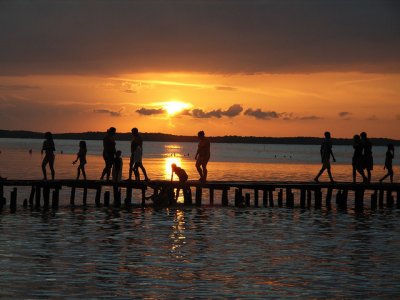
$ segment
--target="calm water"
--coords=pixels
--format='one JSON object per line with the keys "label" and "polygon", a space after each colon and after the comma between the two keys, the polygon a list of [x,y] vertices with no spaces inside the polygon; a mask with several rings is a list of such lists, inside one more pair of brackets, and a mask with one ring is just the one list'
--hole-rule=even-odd
{"label": "calm water", "polygon": [[[400,211],[387,209],[357,214],[350,209],[346,212],[331,211],[269,208],[243,209],[214,207],[154,210],[150,208],[127,210],[97,209],[90,206],[87,210],[78,207],[73,210],[63,207],[56,212],[35,212],[20,209],[15,216],[4,210],[0,215],[0,298],[115,298],[126,299],[138,297],[151,298],[352,298],[394,299],[400,297]],[[318,146],[213,144],[210,167],[210,180],[309,180],[318,170]],[[12,178],[40,178],[40,140],[16,140],[0,139],[0,175]],[[197,178],[193,164],[196,144],[145,143],[145,164],[151,177],[159,179],[169,178],[169,164],[175,160],[188,171],[190,177]],[[57,150],[64,154],[57,153],[56,178],[70,178],[75,176],[75,168],[71,163],[77,151],[78,141],[56,141]],[[351,147],[334,147],[338,162],[332,171],[338,180],[351,180]],[[100,142],[89,142],[88,174],[90,178],[98,178],[102,166]],[[382,176],[385,147],[374,147],[375,166],[374,177]],[[130,143],[118,142],[118,147],[127,155]],[[33,155],[27,153],[32,147]]]}

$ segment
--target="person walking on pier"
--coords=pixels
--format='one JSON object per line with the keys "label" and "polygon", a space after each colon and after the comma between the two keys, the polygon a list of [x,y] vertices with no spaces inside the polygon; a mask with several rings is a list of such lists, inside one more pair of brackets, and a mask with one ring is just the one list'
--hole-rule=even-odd
{"label": "person walking on pier", "polygon": [[386,178],[390,176],[390,182],[393,183],[393,170],[392,161],[394,157],[394,145],[391,143],[389,143],[387,147],[384,169],[388,170],[387,171],[387,174],[380,179],[380,183],[382,183]]}
{"label": "person walking on pier", "polygon": [[116,128],[112,127],[110,127],[107,131],[107,133],[103,140],[103,158],[105,162],[105,166],[102,173],[100,180],[103,180],[105,175],[107,180],[107,182],[110,178],[111,168],[112,168],[116,151],[116,145],[115,138]]}
{"label": "person walking on pier", "polygon": [[195,156],[196,162],[196,168],[200,176],[199,180],[206,183],[208,171],[207,168],[207,164],[210,158],[210,144],[209,140],[205,137],[205,135],[204,131],[199,131],[198,134],[199,142],[197,151]]}
{"label": "person walking on pier", "polygon": [[47,164],[49,164],[52,180],[54,180],[55,176],[54,165],[55,157],[54,150],[55,152],[55,147],[52,134],[51,132],[46,132],[45,135],[45,140],[42,147],[41,153],[43,156],[43,152],[45,152],[45,157],[43,158],[42,165],[41,165],[44,178],[44,180],[47,180],[46,168]]}
{"label": "person walking on pier", "polygon": [[143,140],[139,133],[137,128],[133,128],[131,131],[132,133],[131,150],[131,154],[129,170],[129,180],[133,179],[132,178],[132,172],[133,172],[137,181],[140,181],[139,167],[142,171],[146,181],[150,180],[144,167],[142,162],[143,150]]}
{"label": "person walking on pier", "polygon": [[77,176],[76,180],[79,180],[80,174],[82,172],[83,179],[86,180],[85,165],[87,163],[86,158],[87,150],[87,146],[85,141],[80,141],[79,146],[79,151],[77,154],[76,160],[72,162],[74,163],[72,164],[76,164],[76,163],[79,159],[79,165],[77,169]]}
{"label": "person walking on pier", "polygon": [[335,183],[334,182],[331,172],[330,159],[331,155],[333,159],[333,162],[337,162],[332,151],[332,147],[331,136],[330,132],[324,132],[325,138],[321,146],[320,150],[322,166],[321,169],[317,175],[314,179],[317,182],[319,182],[319,178],[325,170],[327,170],[331,183]]}
{"label": "person walking on pier", "polygon": [[352,159],[353,179],[353,183],[356,183],[356,175],[357,171],[362,177],[364,183],[368,182],[363,169],[363,157],[362,153],[363,151],[363,147],[361,143],[361,140],[359,135],[354,135],[353,139],[353,143],[354,153]]}
{"label": "person walking on pier", "polygon": [[367,136],[367,132],[362,132],[360,135],[361,139],[361,143],[363,147],[363,168],[366,169],[367,173],[367,180],[369,184],[371,181],[371,172],[373,169],[373,162],[372,149],[372,145],[370,141]]}

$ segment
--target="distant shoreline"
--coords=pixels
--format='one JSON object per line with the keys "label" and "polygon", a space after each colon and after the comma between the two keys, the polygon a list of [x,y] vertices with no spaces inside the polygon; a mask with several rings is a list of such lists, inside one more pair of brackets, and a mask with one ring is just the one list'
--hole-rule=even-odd
{"label": "distant shoreline", "polygon": [[[234,143],[257,144],[276,144],[309,145],[316,145],[321,144],[323,138],[313,137],[266,137],[244,136],[208,136],[209,140],[213,143]],[[159,133],[140,133],[145,141],[172,142],[197,142],[198,140],[196,136],[188,136]],[[53,137],[56,139],[77,140],[102,140],[106,132],[83,132],[81,133],[53,133]],[[16,138],[43,139],[44,133],[40,132],[25,131],[19,130],[0,130],[0,138]],[[400,140],[397,140],[385,138],[371,138],[372,145],[380,145],[385,146],[389,143],[392,143],[396,146],[400,146]],[[340,138],[333,138],[333,143],[337,145],[352,145],[352,139]],[[117,139],[129,141],[131,138],[131,133],[117,133]]]}

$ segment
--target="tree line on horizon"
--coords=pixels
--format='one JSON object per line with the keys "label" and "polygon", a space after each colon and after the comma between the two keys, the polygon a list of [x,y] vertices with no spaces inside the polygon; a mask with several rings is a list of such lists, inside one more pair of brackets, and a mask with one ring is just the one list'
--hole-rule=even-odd
{"label": "tree line on horizon", "polygon": [[[323,138],[315,137],[267,137],[245,136],[228,135],[226,136],[208,136],[211,143],[236,143],[259,144],[277,144],[312,145],[318,145],[322,143]],[[198,142],[197,136],[192,136],[176,135],[160,133],[148,133],[142,132],[141,135],[145,141],[174,142]],[[84,132],[80,133],[53,133],[53,138],[58,139],[85,140],[101,140],[104,138],[105,132]],[[0,130],[0,138],[20,138],[43,139],[44,133],[38,132],[19,130]],[[377,146],[385,146],[390,143],[400,147],[400,140],[396,140],[387,138],[370,138],[370,141]],[[353,145],[353,138],[333,138],[332,140],[335,145]],[[118,140],[130,141],[132,136],[130,132],[125,133],[117,133],[116,136]]]}

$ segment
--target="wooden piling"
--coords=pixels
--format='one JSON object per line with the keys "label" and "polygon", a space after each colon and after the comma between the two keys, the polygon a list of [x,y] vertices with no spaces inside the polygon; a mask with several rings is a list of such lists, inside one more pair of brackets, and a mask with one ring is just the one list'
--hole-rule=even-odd
{"label": "wooden piling", "polygon": [[10,201],[10,209],[11,213],[15,213],[16,212],[17,204],[17,188],[13,188],[12,192],[11,190]]}
{"label": "wooden piling", "polygon": [[96,189],[95,202],[96,207],[99,207],[100,206],[101,196],[101,191],[102,187],[100,186],[99,185]]}
{"label": "wooden piling", "polygon": [[309,188],[307,191],[307,208],[311,208],[312,198],[312,192]]}
{"label": "wooden piling", "polygon": [[50,188],[47,186],[43,188],[43,198],[44,202],[43,207],[44,209],[48,209],[49,208],[50,198]]}
{"label": "wooden piling", "polygon": [[73,206],[75,205],[75,197],[76,187],[74,186],[71,187],[70,201],[70,205]]}
{"label": "wooden piling", "polygon": [[270,190],[268,190],[269,201],[269,205],[270,207],[274,207],[274,204],[273,191],[271,188]]}
{"label": "wooden piling", "polygon": [[378,194],[376,189],[371,195],[371,209],[374,210],[377,208],[377,204]]}
{"label": "wooden piling", "polygon": [[4,199],[3,201],[4,197],[4,188],[2,184],[0,186],[0,209],[2,208],[4,204]]}
{"label": "wooden piling", "polygon": [[291,189],[292,188],[287,188],[286,191],[286,207],[288,207],[293,208],[294,206],[294,194]]}
{"label": "wooden piling", "polygon": [[306,191],[303,187],[300,191],[300,207],[303,209],[305,209],[306,203]]}
{"label": "wooden piling", "polygon": [[[127,206],[131,206],[132,202],[132,188],[131,186],[127,186],[126,190],[126,194],[125,205]],[[158,190],[156,187],[154,190],[154,195],[157,196],[158,194]]]}
{"label": "wooden piling", "polygon": [[211,188],[209,190],[209,201],[210,205],[214,205],[214,190],[215,189]]}
{"label": "wooden piling", "polygon": [[384,191],[385,190],[381,189],[379,191],[379,199],[378,204],[380,209],[382,209],[384,205]]}
{"label": "wooden piling", "polygon": [[280,189],[278,193],[278,207],[282,207],[283,205],[283,189]]}
{"label": "wooden piling", "polygon": [[146,188],[142,188],[141,191],[142,196],[141,199],[141,206],[144,207],[146,203]]}
{"label": "wooden piling", "polygon": [[[192,192],[190,187],[188,186],[184,186],[183,189],[184,200],[184,204],[186,204],[191,205],[192,203]],[[211,202],[211,199],[210,200]]]}
{"label": "wooden piling", "polygon": [[330,186],[327,190],[326,201],[326,205],[327,209],[331,209],[331,203],[332,193],[332,189]]}
{"label": "wooden piling", "polygon": [[364,193],[365,189],[361,187],[360,187],[355,190],[355,210],[358,211],[362,211],[363,209],[363,205]]}
{"label": "wooden piling", "polygon": [[341,201],[341,208],[345,210],[347,209],[348,192],[348,189],[344,189],[342,192]]}
{"label": "wooden piling", "polygon": [[35,192],[35,186],[33,185],[32,184],[29,198],[29,206],[32,207],[34,202]]}
{"label": "wooden piling", "polygon": [[109,207],[110,205],[110,191],[106,191],[104,194],[104,206]]}
{"label": "wooden piling", "polygon": [[258,189],[254,189],[254,207],[258,207],[259,205],[259,191]]}
{"label": "wooden piling", "polygon": [[264,189],[263,192],[263,207],[267,207],[268,205],[268,191]]}
{"label": "wooden piling", "polygon": [[387,197],[386,206],[389,208],[393,208],[394,204],[394,200],[392,194],[392,192],[389,188],[387,191]]}
{"label": "wooden piling", "polygon": [[113,187],[113,206],[115,207],[119,207],[121,206],[121,202],[120,195],[121,195],[117,184],[114,184]]}
{"label": "wooden piling", "polygon": [[314,195],[315,201],[314,205],[315,209],[321,209],[322,205],[322,192],[320,188],[316,188],[318,189],[315,189]]}
{"label": "wooden piling", "polygon": [[400,190],[397,190],[397,198],[396,205],[397,209],[400,209]]}
{"label": "wooden piling", "polygon": [[241,204],[242,196],[240,193],[240,190],[239,189],[235,189],[235,194],[234,203],[235,207],[239,207],[243,204]]}
{"label": "wooden piling", "polygon": [[201,186],[197,186],[196,188],[195,197],[195,202],[197,206],[201,206],[202,202],[202,188]]}
{"label": "wooden piling", "polygon": [[84,207],[85,206],[87,205],[87,197],[88,189],[85,185],[83,192],[83,197],[82,201]]}
{"label": "wooden piling", "polygon": [[221,202],[222,206],[228,206],[229,202],[228,195],[228,189],[223,189],[222,192],[222,197]]}
{"label": "wooden piling", "polygon": [[59,205],[59,189],[57,188],[53,191],[52,200],[52,208],[54,209],[58,209]]}

